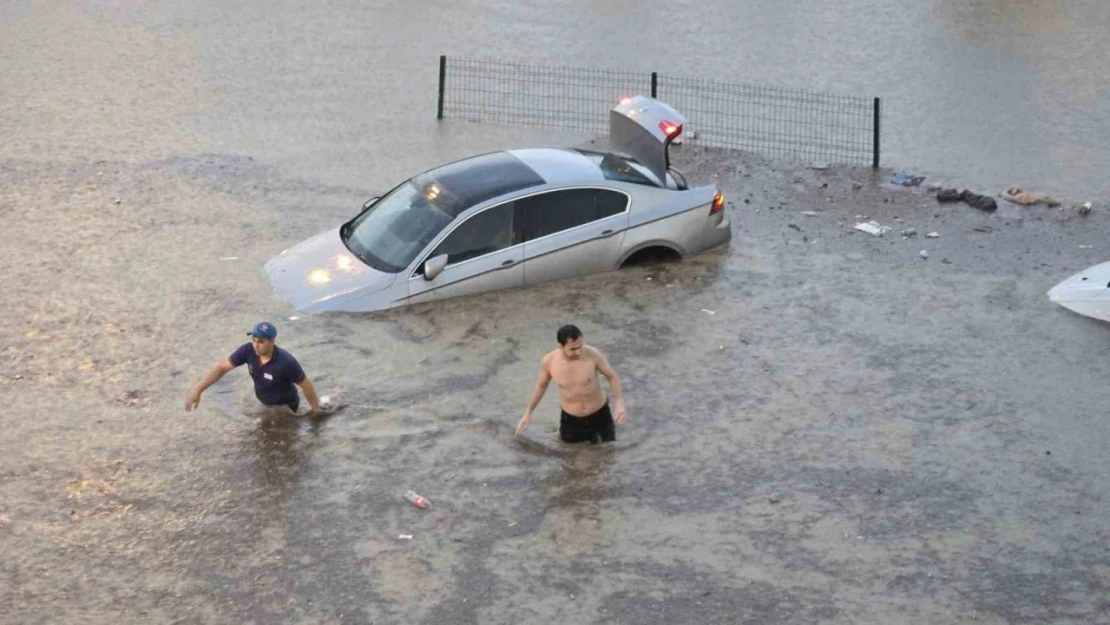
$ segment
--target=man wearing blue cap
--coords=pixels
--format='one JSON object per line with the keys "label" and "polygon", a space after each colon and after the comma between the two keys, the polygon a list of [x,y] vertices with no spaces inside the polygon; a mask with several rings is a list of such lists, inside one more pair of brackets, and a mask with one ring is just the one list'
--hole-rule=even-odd
{"label": "man wearing blue cap", "polygon": [[313,413],[319,413],[321,409],[315,388],[293,355],[275,345],[277,330],[272,323],[263,321],[257,324],[247,333],[251,338],[251,342],[242,345],[226,359],[213,367],[190,393],[185,403],[186,412],[195,409],[204,390],[219,380],[222,376],[236,367],[246,364],[254,383],[255,393],[259,401],[268,406],[288,406],[295,414],[299,406],[299,395],[294,385],[301,387]]}

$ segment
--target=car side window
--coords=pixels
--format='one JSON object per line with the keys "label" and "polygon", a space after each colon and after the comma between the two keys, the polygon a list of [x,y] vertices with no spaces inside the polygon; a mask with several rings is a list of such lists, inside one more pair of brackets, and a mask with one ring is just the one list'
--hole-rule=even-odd
{"label": "car side window", "polygon": [[519,242],[518,229],[514,227],[514,202],[508,202],[483,211],[469,218],[457,227],[438,245],[428,258],[444,254],[448,255],[448,265],[459,263],[507,248]]}
{"label": "car side window", "polygon": [[594,190],[598,211],[598,218],[604,218],[619,214],[625,211],[629,200],[627,196],[622,193],[605,189]]}
{"label": "car side window", "polygon": [[529,225],[528,238],[534,239],[553,234],[622,212],[628,200],[622,193],[601,189],[569,189],[535,195],[518,201],[522,207]]}

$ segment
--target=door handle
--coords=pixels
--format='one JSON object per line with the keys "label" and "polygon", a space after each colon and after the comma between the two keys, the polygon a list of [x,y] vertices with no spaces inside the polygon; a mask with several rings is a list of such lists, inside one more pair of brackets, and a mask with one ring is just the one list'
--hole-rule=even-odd
{"label": "door handle", "polygon": [[601,238],[607,238],[615,234],[614,230],[610,229],[605,229],[607,230],[602,231],[596,238],[600,239]]}
{"label": "door handle", "polygon": [[510,259],[501,263],[501,267],[504,268],[508,267],[514,264],[515,262],[514,260]]}

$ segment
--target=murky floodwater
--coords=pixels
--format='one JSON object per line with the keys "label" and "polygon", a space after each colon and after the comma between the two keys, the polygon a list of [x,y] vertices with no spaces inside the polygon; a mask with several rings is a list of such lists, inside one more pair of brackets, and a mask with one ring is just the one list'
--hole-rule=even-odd
{"label": "murky floodwater", "polygon": [[[718,180],[728,191],[737,229],[732,248],[685,262],[387,313],[298,317],[274,298],[260,267],[281,249],[348,218],[368,194],[427,166],[480,149],[572,137],[513,129],[433,125],[436,55],[510,55],[565,63],[667,70],[672,61],[704,75],[887,96],[890,157],[972,178],[1070,189],[1074,153],[1099,163],[1098,93],[1076,76],[1104,71],[1071,35],[1106,27],[1094,1],[1035,11],[1016,2],[839,4],[836,10],[677,3],[588,3],[554,9],[516,3],[452,4],[433,10],[394,3],[269,4],[94,2],[82,6],[6,1],[0,21],[0,249],[0,402],[8,408],[0,443],[0,621],[16,623],[531,623],[535,622],[734,623],[967,622],[1095,622],[1106,618],[1108,525],[1105,327],[1051,306],[1043,294],[1056,280],[1106,257],[1107,217],[1030,209],[988,217],[879,185],[867,171],[798,171],[712,153],[680,155],[691,179]],[[525,439],[512,434],[556,327],[576,321],[623,376],[630,417],[613,446],[562,447],[552,390]],[[342,412],[313,421],[261,411],[241,370],[208,391],[195,414],[181,410],[188,388],[263,316],[278,323],[279,343],[297,355],[322,393],[341,396]],[[940,239],[868,238],[849,229],[857,214],[943,233]],[[417,511],[399,497],[409,487],[429,496],[435,508]]]}
{"label": "murky floodwater", "polygon": [[[353,3],[238,3],[232,8],[221,2],[156,3],[92,2],[81,8],[6,1],[0,41],[6,62],[0,73],[0,117],[5,123],[5,153],[34,160],[56,150],[92,159],[203,152],[250,154],[281,165],[286,171],[342,185],[382,187],[445,157],[466,153],[474,140],[454,144],[433,130],[438,54],[508,58],[593,67],[642,70],[882,97],[885,103],[884,163],[976,180],[988,191],[1014,185],[1077,197],[1108,198],[1103,172],[1110,170],[1110,110],[1105,39],[1110,30],[1110,6],[1100,0],[1071,0],[1051,3],[1008,0],[901,0],[787,3],[681,2],[588,2],[567,6],[519,2]],[[79,51],[63,42],[82,41]]]}

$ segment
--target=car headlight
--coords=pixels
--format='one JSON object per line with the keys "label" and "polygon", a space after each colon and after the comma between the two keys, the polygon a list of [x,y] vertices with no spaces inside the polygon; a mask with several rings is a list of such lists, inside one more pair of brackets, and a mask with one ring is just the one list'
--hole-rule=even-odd
{"label": "car headlight", "polygon": [[326,269],[318,269],[311,272],[306,280],[311,284],[317,286],[325,284],[331,281],[331,275]]}
{"label": "car headlight", "polygon": [[345,254],[339,254],[334,259],[335,265],[338,270],[347,273],[355,273],[359,270],[352,257]]}

